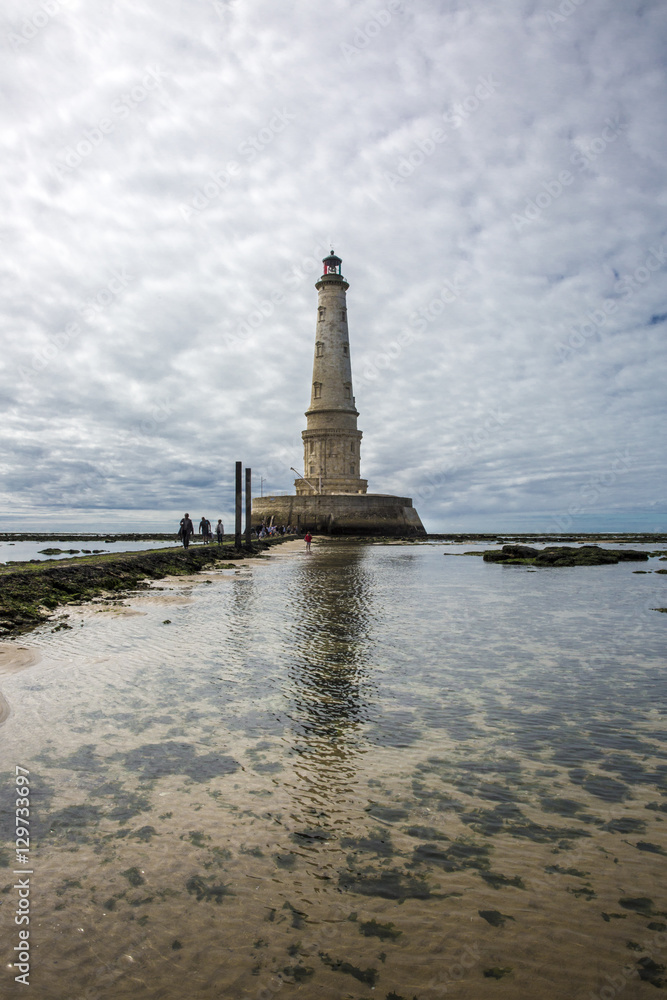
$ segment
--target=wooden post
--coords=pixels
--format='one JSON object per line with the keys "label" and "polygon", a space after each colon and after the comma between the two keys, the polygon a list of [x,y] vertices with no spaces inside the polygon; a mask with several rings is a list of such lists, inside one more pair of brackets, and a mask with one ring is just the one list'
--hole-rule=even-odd
{"label": "wooden post", "polygon": [[251,468],[245,468],[245,542],[247,547],[251,548]]}
{"label": "wooden post", "polygon": [[235,546],[238,550],[241,546],[242,522],[242,462],[236,461],[236,472],[235,495],[236,502],[235,507]]}

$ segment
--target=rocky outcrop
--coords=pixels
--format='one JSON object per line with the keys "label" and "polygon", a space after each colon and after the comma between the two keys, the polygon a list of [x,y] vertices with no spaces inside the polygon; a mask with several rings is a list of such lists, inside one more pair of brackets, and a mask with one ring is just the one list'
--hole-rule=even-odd
{"label": "rocky outcrop", "polygon": [[648,561],[648,553],[637,550],[623,549],[605,549],[595,545],[586,545],[578,547],[562,546],[549,546],[541,550],[526,545],[516,544],[506,544],[499,550],[487,550],[483,555],[484,561],[494,563],[542,566],[582,566],[614,564],[624,561]]}
{"label": "rocky outcrop", "polygon": [[83,603],[103,594],[125,595],[128,591],[147,588],[149,581],[172,575],[188,575],[215,566],[223,566],[229,561],[257,555],[263,550],[287,539],[278,538],[263,542],[253,542],[252,549],[215,545],[132,552],[81,557],[57,562],[28,562],[0,570],[0,638],[29,631],[49,618],[53,610],[62,605]]}

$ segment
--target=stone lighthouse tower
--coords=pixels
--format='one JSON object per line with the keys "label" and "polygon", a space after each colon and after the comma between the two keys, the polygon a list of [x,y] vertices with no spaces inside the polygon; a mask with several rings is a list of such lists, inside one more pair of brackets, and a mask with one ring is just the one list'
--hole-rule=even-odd
{"label": "stone lighthouse tower", "polygon": [[360,478],[360,445],[362,434],[357,428],[358,413],[353,392],[348,329],[346,295],[349,285],[341,273],[341,260],[333,252],[323,260],[323,272],[316,284],[318,298],[314,354],[309,406],[306,412],[307,428],[302,434],[304,449],[304,475],[295,481],[296,495],[273,495],[252,499],[252,522],[255,527],[265,524],[291,525],[298,531],[308,530],[323,534],[342,535],[412,537],[425,535],[424,527],[409,497],[367,493],[367,480]]}
{"label": "stone lighthouse tower", "polygon": [[302,434],[304,445],[304,478],[295,481],[296,495],[331,494],[366,494],[368,481],[360,478],[360,445],[362,434],[357,428],[358,413],[353,394],[347,314],[346,291],[350,286],[341,274],[341,259],[332,252],[323,262],[323,273],[317,283],[318,301],[310,406],[306,412],[307,428]]}

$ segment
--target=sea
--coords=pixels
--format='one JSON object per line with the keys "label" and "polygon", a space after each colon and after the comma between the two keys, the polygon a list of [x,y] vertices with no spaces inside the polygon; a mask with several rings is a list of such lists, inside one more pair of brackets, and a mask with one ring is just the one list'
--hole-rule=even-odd
{"label": "sea", "polygon": [[166,578],[139,595],[56,610],[48,624],[0,647],[0,689],[5,718],[0,728],[0,995],[45,1000],[186,1000],[296,998],[324,1000],[497,1000],[608,1000],[658,997],[667,986],[667,753],[665,714],[667,631],[665,553],[646,545],[650,560],[588,567],[539,568],[485,563],[481,544],[373,543],[317,538],[309,554],[302,542],[287,542],[266,556],[185,578]]}

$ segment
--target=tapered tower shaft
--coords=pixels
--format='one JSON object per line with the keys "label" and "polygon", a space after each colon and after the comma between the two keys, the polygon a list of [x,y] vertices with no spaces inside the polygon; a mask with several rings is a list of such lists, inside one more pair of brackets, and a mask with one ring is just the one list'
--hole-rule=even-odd
{"label": "tapered tower shaft", "polygon": [[302,434],[304,445],[304,479],[296,480],[295,485],[297,494],[366,494],[367,481],[360,478],[360,445],[362,434],[357,428],[358,413],[353,394],[347,314],[346,292],[349,285],[340,272],[341,260],[333,253],[323,261],[323,273],[317,283],[318,301],[310,406],[306,412],[307,428]]}

